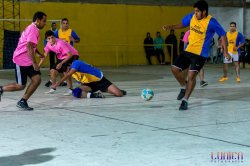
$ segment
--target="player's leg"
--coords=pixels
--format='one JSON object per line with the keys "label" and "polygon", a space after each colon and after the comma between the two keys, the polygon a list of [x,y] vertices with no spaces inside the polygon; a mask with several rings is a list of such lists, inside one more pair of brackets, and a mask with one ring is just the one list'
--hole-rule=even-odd
{"label": "player's leg", "polygon": [[188,108],[188,100],[191,95],[196,84],[196,78],[198,74],[198,73],[203,67],[206,61],[206,57],[205,59],[204,57],[192,54],[190,54],[189,56],[190,62],[191,60],[190,67],[190,68],[188,72],[188,79],[186,87],[185,95],[184,96],[181,104],[179,108],[179,110],[187,110]]}
{"label": "player's leg", "polygon": [[35,71],[33,67],[34,66],[30,66],[26,68],[28,70],[26,71],[28,76],[30,77],[31,81],[28,86],[25,92],[25,93],[22,98],[17,104],[17,108],[18,107],[24,110],[33,110],[33,108],[29,107],[27,101],[30,97],[36,90],[40,84],[41,82],[41,75],[40,71]]}
{"label": "player's leg", "polygon": [[72,90],[72,95],[77,98],[105,98],[105,96],[101,93],[103,92],[91,92],[91,88],[86,86],[83,86],[76,88]]}
{"label": "player's leg", "polygon": [[231,55],[233,56],[233,62],[235,67],[236,75],[236,82],[238,82],[238,84],[241,80],[240,79],[240,69],[239,60],[239,56],[240,55],[236,54]]}
{"label": "player's leg", "polygon": [[186,81],[187,75],[185,71],[189,66],[190,65],[190,61],[187,57],[187,52],[183,51],[176,59],[174,63],[171,68],[172,72],[176,79],[179,83],[181,87],[180,93],[179,94],[177,98],[177,100],[181,100],[184,96],[186,87]]}
{"label": "player's leg", "polygon": [[196,84],[196,78],[198,74],[198,71],[193,70],[189,70],[188,73],[188,79],[187,83],[186,90],[185,94],[184,99],[188,100]]}
{"label": "player's leg", "polygon": [[5,91],[6,92],[17,91],[23,90],[26,86],[27,81],[27,77],[26,70],[23,69],[25,68],[18,65],[16,65],[15,72],[16,81],[15,83],[11,83],[3,86],[0,86],[0,100],[1,102],[1,97]]}
{"label": "player's leg", "polygon": [[116,96],[117,97],[121,97],[125,95],[126,95],[126,91],[122,90],[119,89],[116,85],[112,84],[108,87],[107,92],[112,94]]}
{"label": "player's leg", "polygon": [[203,87],[208,85],[208,84],[204,79],[204,68],[202,68],[199,73],[200,81],[200,86]]}
{"label": "player's leg", "polygon": [[93,85],[92,89],[95,90],[93,89],[99,90],[103,92],[107,92],[116,96],[117,97],[121,97],[127,94],[128,93],[124,90],[119,89],[117,86],[112,83],[107,79],[104,76],[101,80],[92,84]]}
{"label": "player's leg", "polygon": [[[56,83],[56,78],[58,74],[58,71],[57,70],[53,68],[53,69],[50,70],[50,74],[51,84],[53,87]],[[51,89],[47,92],[44,93],[51,94],[55,92],[57,90],[53,88],[49,88]]]}
{"label": "player's leg", "polygon": [[[49,54],[50,69],[51,70],[55,64],[55,55],[56,57],[55,53],[50,51]],[[45,83],[46,88],[47,87],[50,87],[52,85],[52,81],[50,79],[49,81]]]}
{"label": "player's leg", "polygon": [[52,88],[56,83],[56,79],[58,74],[62,74],[62,72],[63,74],[62,69],[57,69],[57,65],[60,63],[61,63],[62,60],[57,60],[57,61],[50,71],[50,79],[52,83],[52,86],[48,92],[44,92],[48,94],[52,94],[57,90],[53,88]]}
{"label": "player's leg", "polygon": [[229,79],[227,73],[228,75],[228,64],[231,63],[232,63],[232,55],[230,52],[229,54],[231,57],[231,58],[229,61],[225,56],[224,58],[223,73],[224,74],[219,80],[219,82],[223,82],[228,80]]}

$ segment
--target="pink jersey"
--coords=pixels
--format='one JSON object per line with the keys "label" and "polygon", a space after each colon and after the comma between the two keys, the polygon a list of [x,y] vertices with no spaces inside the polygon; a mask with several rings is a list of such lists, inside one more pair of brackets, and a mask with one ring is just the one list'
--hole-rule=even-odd
{"label": "pink jersey", "polygon": [[190,34],[190,30],[186,31],[186,32],[183,38],[183,42],[188,43],[188,38]]}
{"label": "pink jersey", "polygon": [[50,51],[55,52],[56,55],[58,59],[62,60],[67,58],[69,52],[71,52],[72,55],[77,55],[78,57],[78,51],[72,46],[68,43],[64,41],[61,39],[56,39],[56,41],[54,45],[51,45],[48,41],[44,49],[45,53],[47,53],[47,55]]}
{"label": "pink jersey", "polygon": [[14,52],[13,57],[13,62],[18,65],[21,66],[31,66],[33,63],[31,55],[30,56],[28,52],[28,48],[27,46],[28,42],[31,42],[34,50],[35,52],[36,48],[36,47],[39,41],[39,30],[34,23],[33,23],[26,27],[26,28],[22,33],[18,43],[17,47]]}

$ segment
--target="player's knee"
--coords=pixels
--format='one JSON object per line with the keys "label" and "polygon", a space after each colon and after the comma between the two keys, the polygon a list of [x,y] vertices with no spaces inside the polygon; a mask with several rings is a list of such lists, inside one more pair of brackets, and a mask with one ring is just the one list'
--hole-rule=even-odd
{"label": "player's knee", "polygon": [[16,84],[16,89],[19,90],[24,90],[26,86],[27,85],[22,85]]}
{"label": "player's knee", "polygon": [[182,71],[178,68],[174,67],[171,68],[172,72],[173,73],[175,74],[180,72]]}
{"label": "player's knee", "polygon": [[32,79],[32,84],[39,85],[41,84],[41,79],[40,75],[38,75],[33,78]]}

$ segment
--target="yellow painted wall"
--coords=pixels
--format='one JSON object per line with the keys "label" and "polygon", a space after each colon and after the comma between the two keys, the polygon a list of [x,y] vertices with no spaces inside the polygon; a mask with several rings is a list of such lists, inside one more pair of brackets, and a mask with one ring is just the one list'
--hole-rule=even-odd
{"label": "yellow painted wall", "polygon": [[[121,4],[91,4],[69,3],[51,3],[47,2],[41,3],[37,3],[21,2],[21,19],[32,18],[34,13],[37,11],[44,11],[48,16],[48,20],[59,20],[62,18],[67,17],[71,28],[74,29],[81,39],[81,42],[74,45],[80,53],[81,59],[96,66],[111,65],[113,66],[117,64],[122,65],[147,64],[142,44],[147,32],[151,32],[151,36],[155,37],[156,31],[161,31],[164,38],[164,40],[168,33],[161,30],[162,25],[169,24],[180,23],[183,16],[194,9],[191,7],[180,7],[158,6],[123,5]],[[45,29],[41,31],[41,36],[39,48],[42,49],[43,37],[46,30],[50,29],[49,21]],[[180,32],[186,30],[176,30],[176,33],[178,40],[180,36]],[[30,23],[26,22],[21,24],[22,29]],[[168,54],[165,60],[169,61]]]}

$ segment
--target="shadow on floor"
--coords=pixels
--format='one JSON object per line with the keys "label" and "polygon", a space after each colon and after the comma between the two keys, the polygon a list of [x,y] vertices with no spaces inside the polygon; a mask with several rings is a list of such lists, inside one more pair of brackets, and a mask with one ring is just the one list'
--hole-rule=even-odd
{"label": "shadow on floor", "polygon": [[46,154],[52,152],[56,150],[56,148],[41,148],[43,149],[38,149],[32,150],[22,153],[18,155],[13,155],[0,157],[0,165],[3,166],[19,166],[35,164],[40,164],[51,160],[55,157],[51,155]]}

